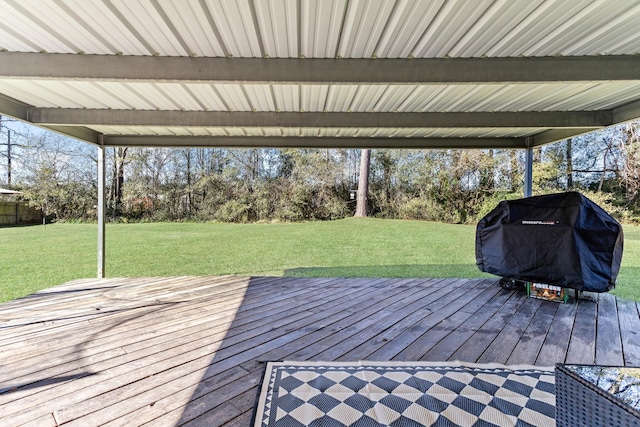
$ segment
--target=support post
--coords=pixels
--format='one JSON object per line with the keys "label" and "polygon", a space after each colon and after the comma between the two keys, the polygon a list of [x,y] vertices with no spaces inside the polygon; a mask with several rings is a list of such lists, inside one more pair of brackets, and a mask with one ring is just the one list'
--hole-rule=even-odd
{"label": "support post", "polygon": [[98,258],[97,275],[100,279],[105,277],[105,221],[106,217],[105,212],[105,151],[103,135],[99,133],[98,138],[99,145],[98,146],[98,200],[97,216],[98,226],[98,248],[97,246]]}
{"label": "support post", "polygon": [[12,169],[11,136],[11,130],[7,128],[7,188],[11,189],[12,187]]}
{"label": "support post", "polygon": [[531,145],[533,139],[528,137],[526,142],[525,163],[524,186],[524,198],[532,196],[533,170],[533,149]]}

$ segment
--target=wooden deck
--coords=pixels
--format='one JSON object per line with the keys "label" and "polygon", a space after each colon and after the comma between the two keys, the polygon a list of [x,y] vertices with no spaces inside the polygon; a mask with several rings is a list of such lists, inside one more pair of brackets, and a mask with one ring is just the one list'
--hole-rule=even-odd
{"label": "wooden deck", "polygon": [[519,364],[553,365],[557,362],[640,366],[640,320],[637,304],[607,295],[586,295],[584,300],[562,304],[526,298],[522,292],[501,290],[495,280],[459,279],[309,279],[265,277],[249,278],[231,276],[92,280],[75,281],[0,306],[0,426],[73,426],[116,425],[191,426],[248,426],[264,360],[454,360]]}

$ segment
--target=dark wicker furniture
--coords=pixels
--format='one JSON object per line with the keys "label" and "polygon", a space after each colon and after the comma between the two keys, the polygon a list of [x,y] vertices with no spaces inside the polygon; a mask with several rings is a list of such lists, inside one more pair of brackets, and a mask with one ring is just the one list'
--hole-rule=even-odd
{"label": "dark wicker furniture", "polygon": [[640,392],[640,368],[608,367],[589,365],[571,365],[557,364],[555,371],[556,403],[556,419],[557,427],[632,426],[640,426],[640,398],[636,398]]}

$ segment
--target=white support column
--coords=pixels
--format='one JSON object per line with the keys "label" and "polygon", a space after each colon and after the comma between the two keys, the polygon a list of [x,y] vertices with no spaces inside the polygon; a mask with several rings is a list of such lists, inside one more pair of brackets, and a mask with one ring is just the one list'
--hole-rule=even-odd
{"label": "white support column", "polygon": [[98,278],[105,278],[105,217],[106,219],[105,210],[105,148],[102,134],[98,134],[98,139],[99,143],[98,148],[98,205],[97,213],[98,227],[98,249],[97,253],[98,259],[97,274]]}
{"label": "white support column", "polygon": [[530,144],[530,139],[532,138],[527,138],[527,146],[525,154],[524,192],[524,198],[532,196],[533,168],[533,149]]}

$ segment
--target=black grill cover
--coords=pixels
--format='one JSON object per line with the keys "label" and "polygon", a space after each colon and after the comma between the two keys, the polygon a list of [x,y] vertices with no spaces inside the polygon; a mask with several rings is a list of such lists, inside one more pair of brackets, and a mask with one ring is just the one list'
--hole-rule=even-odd
{"label": "black grill cover", "polygon": [[501,202],[478,223],[476,234],[476,262],[481,271],[512,279],[543,283],[592,292],[606,292],[615,286],[623,251],[623,234],[621,225],[600,207],[580,193],[568,192]]}

